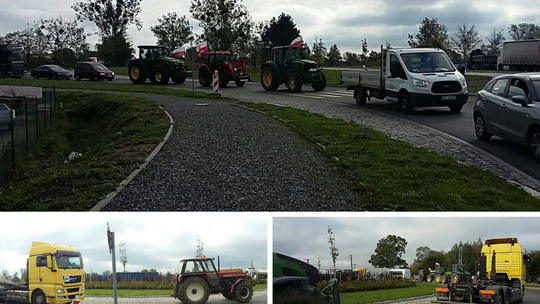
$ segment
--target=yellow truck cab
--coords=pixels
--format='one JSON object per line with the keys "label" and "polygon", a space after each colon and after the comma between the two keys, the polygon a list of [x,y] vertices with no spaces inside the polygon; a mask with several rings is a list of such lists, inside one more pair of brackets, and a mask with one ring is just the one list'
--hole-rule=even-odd
{"label": "yellow truck cab", "polygon": [[75,248],[57,244],[44,242],[33,242],[27,262],[27,275],[26,282],[22,284],[3,284],[3,289],[0,290],[0,302],[7,300],[36,304],[59,303],[70,303],[75,300],[83,300],[85,296],[84,277],[84,266],[82,257],[80,252]]}

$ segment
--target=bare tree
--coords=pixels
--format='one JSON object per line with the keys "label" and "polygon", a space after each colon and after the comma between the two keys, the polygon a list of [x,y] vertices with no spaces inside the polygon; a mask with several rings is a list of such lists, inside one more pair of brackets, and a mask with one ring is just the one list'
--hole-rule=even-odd
{"label": "bare tree", "polygon": [[478,32],[476,30],[473,24],[470,28],[465,24],[461,25],[458,25],[458,32],[455,34],[456,38],[452,38],[453,44],[458,48],[458,52],[463,58],[467,58],[471,51],[483,40],[479,36]]}
{"label": "bare tree", "polygon": [[203,244],[202,240],[198,234],[197,237],[197,243],[196,258],[203,258],[204,254],[203,253],[203,248],[204,242]]}
{"label": "bare tree", "polygon": [[329,225],[327,229],[328,233],[328,242],[330,245],[330,250],[334,268],[334,278],[336,275],[336,261],[339,254],[337,247],[335,245],[335,234],[330,226]]}
{"label": "bare tree", "polygon": [[495,53],[498,51],[498,47],[505,39],[504,34],[504,30],[502,30],[498,31],[494,28],[490,35],[486,37],[486,39],[489,43],[487,46],[490,52]]}
{"label": "bare tree", "polygon": [[120,259],[123,266],[124,272],[126,272],[127,256],[125,243],[123,240],[119,245]]}
{"label": "bare tree", "polygon": [[3,279],[7,279],[10,274],[8,270],[6,269],[2,269],[0,273],[0,277],[5,278]]}

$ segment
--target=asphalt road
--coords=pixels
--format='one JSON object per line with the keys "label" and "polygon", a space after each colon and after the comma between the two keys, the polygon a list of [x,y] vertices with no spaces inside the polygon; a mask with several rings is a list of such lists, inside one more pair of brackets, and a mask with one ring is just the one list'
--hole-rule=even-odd
{"label": "asphalt road", "polygon": [[535,304],[540,303],[540,288],[527,288],[526,291],[525,298],[524,296],[523,303],[526,304]]}

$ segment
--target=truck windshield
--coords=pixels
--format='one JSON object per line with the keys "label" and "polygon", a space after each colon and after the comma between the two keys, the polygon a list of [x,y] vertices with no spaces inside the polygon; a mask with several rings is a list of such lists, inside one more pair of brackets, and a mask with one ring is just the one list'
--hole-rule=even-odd
{"label": "truck windshield", "polygon": [[405,64],[408,70],[413,73],[422,73],[445,72],[451,72],[455,71],[454,66],[445,54],[441,52],[428,52],[424,53],[417,53],[401,54],[401,57]]}
{"label": "truck windshield", "polygon": [[12,61],[23,61],[24,59],[23,53],[19,52],[14,52],[16,53],[11,53],[9,56],[9,60]]}
{"label": "truck windshield", "polygon": [[81,257],[77,256],[73,256],[57,255],[56,260],[58,268],[65,269],[82,269],[82,262]]}

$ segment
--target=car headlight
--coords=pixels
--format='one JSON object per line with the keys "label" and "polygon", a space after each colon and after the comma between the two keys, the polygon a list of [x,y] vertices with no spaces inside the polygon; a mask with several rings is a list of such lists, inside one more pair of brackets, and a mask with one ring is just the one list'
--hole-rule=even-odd
{"label": "car headlight", "polygon": [[412,78],[413,84],[414,86],[419,87],[428,87],[429,85],[429,81],[417,79],[416,78]]}
{"label": "car headlight", "polygon": [[57,293],[60,294],[64,294],[65,293],[64,289],[57,289]]}

